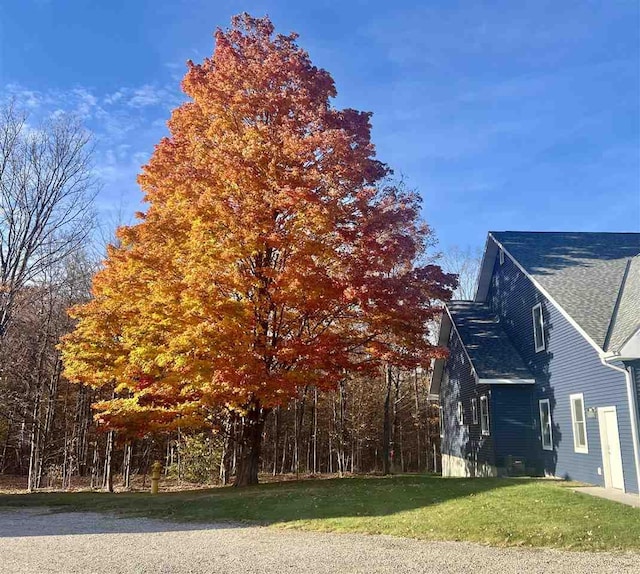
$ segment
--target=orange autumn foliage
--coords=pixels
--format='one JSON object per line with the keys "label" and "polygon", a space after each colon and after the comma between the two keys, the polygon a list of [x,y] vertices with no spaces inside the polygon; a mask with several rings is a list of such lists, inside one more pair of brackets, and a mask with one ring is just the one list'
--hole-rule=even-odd
{"label": "orange autumn foliage", "polygon": [[302,384],[332,390],[346,371],[375,369],[384,361],[407,366],[426,364],[444,351],[427,342],[426,324],[439,310],[438,302],[449,298],[456,279],[425,261],[432,234],[419,217],[419,198],[390,184],[388,167],[376,160],[370,137],[370,113],[330,106],[336,90],[330,74],[313,66],[306,52],[296,45],[296,35],[277,35],[269,18],[255,19],[245,14],[234,18],[230,31],[217,30],[214,55],[200,64],[190,62],[182,86],[190,100],[173,111],[169,124],[170,136],[161,140],[139,178],[149,208],[135,225],[118,229],[119,247],[110,246],[104,267],[93,280],[93,300],[72,310],[78,326],[62,343],[66,376],[97,388],[115,386],[114,399],[95,404],[98,419],[109,427],[146,430],[200,424],[221,407],[243,413],[260,408],[262,413],[290,399]]}

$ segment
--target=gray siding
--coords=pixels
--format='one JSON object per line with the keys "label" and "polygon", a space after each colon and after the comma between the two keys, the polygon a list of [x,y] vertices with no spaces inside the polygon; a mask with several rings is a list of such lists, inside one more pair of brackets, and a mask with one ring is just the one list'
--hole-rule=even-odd
{"label": "gray siding", "polygon": [[[587,418],[588,454],[576,453],[574,447],[569,395],[583,392],[585,409],[591,407],[616,406],[625,483],[625,490],[638,493],[638,483],[635,471],[629,410],[624,375],[602,365],[597,352],[558,310],[554,305],[547,300],[506,255],[502,267],[497,257],[487,299],[495,313],[499,315],[501,323],[537,380],[531,396],[532,426],[531,457],[539,460],[546,473],[602,486],[605,478],[597,472],[602,463],[598,418]],[[549,398],[552,415],[554,452],[543,451],[541,443],[537,400]],[[542,304],[544,317],[546,350],[536,353],[534,347],[532,317],[532,307],[538,303]]]}

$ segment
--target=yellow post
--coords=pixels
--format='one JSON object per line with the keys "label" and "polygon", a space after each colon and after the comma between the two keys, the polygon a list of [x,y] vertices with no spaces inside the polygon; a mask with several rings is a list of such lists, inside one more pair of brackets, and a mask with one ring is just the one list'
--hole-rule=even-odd
{"label": "yellow post", "polygon": [[151,494],[157,494],[159,490],[159,481],[160,481],[162,465],[160,461],[155,461],[152,466],[151,473]]}

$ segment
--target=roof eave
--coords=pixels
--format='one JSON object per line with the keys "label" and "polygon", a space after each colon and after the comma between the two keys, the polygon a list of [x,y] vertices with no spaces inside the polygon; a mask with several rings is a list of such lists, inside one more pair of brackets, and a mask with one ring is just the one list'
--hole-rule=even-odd
{"label": "roof eave", "polygon": [[517,378],[478,378],[477,382],[478,384],[495,385],[531,385],[535,384],[535,379],[525,378],[527,379]]}
{"label": "roof eave", "polygon": [[476,292],[474,300],[476,302],[485,302],[489,289],[495,263],[495,259],[498,252],[498,247],[496,241],[489,231],[485,244],[485,248],[476,283]]}
{"label": "roof eave", "polygon": [[[429,384],[429,394],[434,395],[439,395],[441,380],[445,364],[447,359],[435,359],[433,363],[431,377]],[[438,337],[438,346],[445,346],[448,340],[452,326],[452,320],[445,306],[440,321]]]}
{"label": "roof eave", "polygon": [[614,360],[625,361],[640,360],[640,328],[616,351],[610,351],[601,355],[605,361],[610,361]]}

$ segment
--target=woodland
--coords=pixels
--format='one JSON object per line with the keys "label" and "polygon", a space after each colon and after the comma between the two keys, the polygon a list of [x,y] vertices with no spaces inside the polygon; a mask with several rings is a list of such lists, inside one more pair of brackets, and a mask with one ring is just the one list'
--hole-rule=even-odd
{"label": "woodland", "polygon": [[32,129],[16,101],[3,107],[0,119],[0,475],[25,477],[27,488],[128,488],[145,481],[154,460],[162,461],[164,475],[186,483],[255,484],[261,477],[359,473],[437,472],[439,468],[438,408],[427,396],[431,360],[447,353],[432,342],[443,302],[454,296],[469,297],[478,254],[460,250],[438,254],[433,231],[422,221],[419,196],[395,180],[391,168],[376,159],[369,113],[331,106],[337,90],[329,73],[314,66],[294,35],[277,35],[269,18],[235,17],[229,30],[217,30],[214,54],[199,64],[189,62],[182,88],[189,100],[174,110],[168,123],[169,135],[160,141],[138,179],[147,206],[134,225],[120,226],[103,248],[98,238],[94,200],[99,186],[92,169],[92,135],[72,116],[60,116]]}

